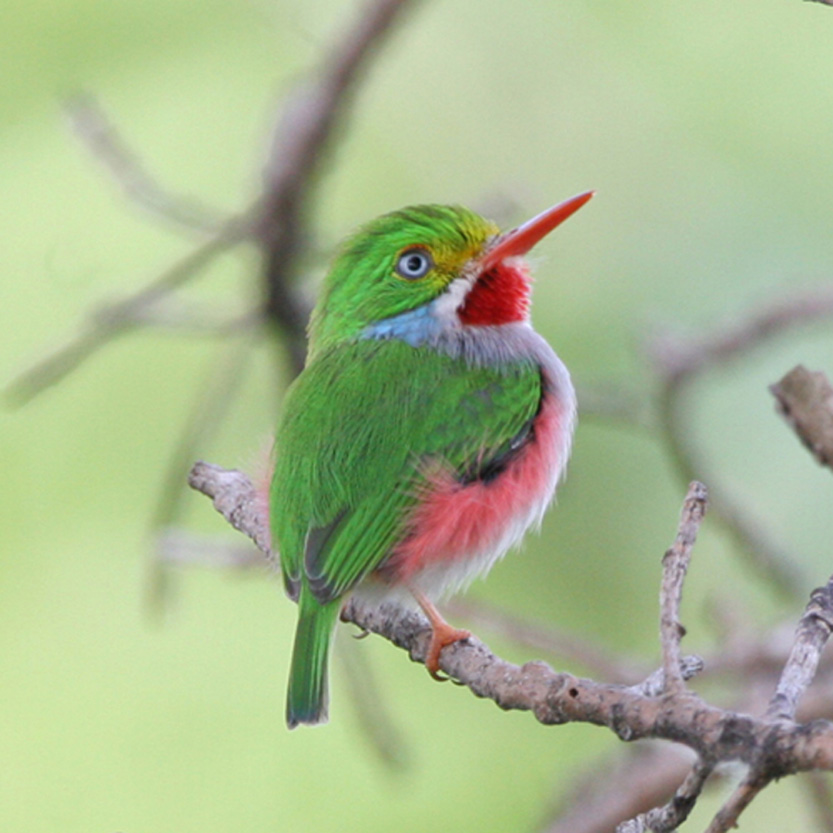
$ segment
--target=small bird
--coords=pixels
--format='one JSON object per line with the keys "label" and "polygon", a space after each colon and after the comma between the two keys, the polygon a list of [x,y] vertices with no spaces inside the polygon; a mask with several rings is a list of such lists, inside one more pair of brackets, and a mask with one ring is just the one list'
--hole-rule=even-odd
{"label": "small bird", "polygon": [[425,666],[437,680],[441,649],[471,635],[446,623],[431,601],[464,588],[475,576],[484,574],[543,517],[569,456],[576,413],[575,394],[567,369],[529,322],[531,275],[522,255],[593,197],[588,191],[553,207],[503,235],[495,224],[460,206],[427,205],[404,208],[373,220],[344,243],[328,274],[310,322],[306,367],[289,388],[275,443],[276,455],[270,495],[271,530],[288,595],[298,603],[299,613],[288,686],[286,716],[288,727],[327,721],[329,648],[341,607],[349,594],[419,604],[433,627]]}

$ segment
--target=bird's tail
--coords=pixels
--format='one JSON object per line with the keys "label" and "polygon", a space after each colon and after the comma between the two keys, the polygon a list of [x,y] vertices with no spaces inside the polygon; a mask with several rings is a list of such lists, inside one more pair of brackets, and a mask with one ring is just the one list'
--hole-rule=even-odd
{"label": "bird's tail", "polygon": [[294,644],[288,688],[286,714],[287,725],[291,729],[300,724],[316,724],[326,722],[328,717],[328,656],[334,628],[340,609],[340,602],[336,600],[322,606],[306,592],[302,591],[299,603],[299,617]]}

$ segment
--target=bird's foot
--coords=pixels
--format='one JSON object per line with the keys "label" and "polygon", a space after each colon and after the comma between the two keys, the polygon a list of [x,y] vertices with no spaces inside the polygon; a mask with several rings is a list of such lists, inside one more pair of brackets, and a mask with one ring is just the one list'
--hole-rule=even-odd
{"label": "bird's foot", "polygon": [[426,657],[425,664],[430,675],[437,681],[445,681],[450,678],[439,675],[439,665],[440,655],[443,648],[456,642],[469,638],[472,634],[467,630],[455,628],[440,618],[440,622],[432,622],[432,635]]}
{"label": "bird's foot", "polygon": [[429,620],[432,628],[432,634],[425,660],[426,667],[432,677],[438,681],[444,681],[449,678],[439,675],[439,663],[441,651],[447,646],[471,637],[470,631],[456,628],[447,623],[434,605],[422,592],[411,585],[410,589],[416,600]]}

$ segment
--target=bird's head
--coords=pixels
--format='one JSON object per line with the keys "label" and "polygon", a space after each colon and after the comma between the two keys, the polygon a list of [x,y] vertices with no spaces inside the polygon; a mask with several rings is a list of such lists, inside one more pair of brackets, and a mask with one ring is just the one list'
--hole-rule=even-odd
{"label": "bird's head", "polygon": [[594,193],[588,191],[551,208],[513,230],[502,233],[495,224],[460,206],[416,205],[375,218],[345,242],[328,275],[310,323],[310,348],[312,353],[362,336],[387,337],[404,331],[419,333],[419,328],[496,325],[528,320],[531,284],[528,267],[523,257],[536,243],[586,203]]}

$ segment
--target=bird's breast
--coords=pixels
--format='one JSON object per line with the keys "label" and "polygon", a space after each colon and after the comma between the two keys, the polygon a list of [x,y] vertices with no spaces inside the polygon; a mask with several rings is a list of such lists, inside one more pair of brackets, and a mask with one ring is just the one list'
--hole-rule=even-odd
{"label": "bird's breast", "polygon": [[435,596],[455,592],[489,569],[509,549],[520,541],[526,531],[539,523],[550,502],[569,455],[575,412],[575,403],[568,377],[556,386],[548,379],[538,413],[518,443],[518,447],[500,466],[496,473],[490,470],[485,477],[461,479],[456,473],[444,471],[434,474],[419,503],[412,509],[407,526],[408,532],[381,569],[380,574],[388,583],[416,582],[427,594]]}

